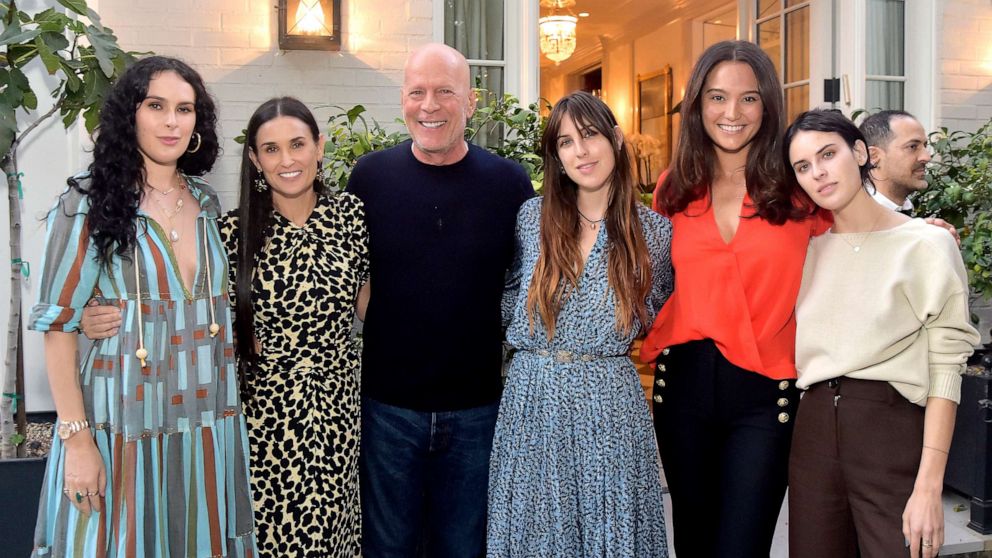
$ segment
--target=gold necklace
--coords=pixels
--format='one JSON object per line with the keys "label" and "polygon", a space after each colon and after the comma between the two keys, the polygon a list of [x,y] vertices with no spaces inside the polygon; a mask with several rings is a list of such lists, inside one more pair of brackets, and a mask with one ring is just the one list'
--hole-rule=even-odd
{"label": "gold necklace", "polygon": [[838,235],[845,243],[849,245],[855,253],[859,253],[862,247],[867,241],[870,236],[874,231],[883,214],[881,211],[874,221],[869,231],[862,233],[857,233],[858,242],[853,243],[845,237],[853,233],[838,233]]}
{"label": "gold necklace", "polygon": [[180,174],[178,168],[176,171],[177,183],[167,190],[161,190],[152,185],[146,180],[145,185],[150,188],[163,197],[164,197],[173,192],[177,187],[177,185],[182,185],[183,181]]}
{"label": "gold necklace", "polygon": [[159,208],[168,220],[170,229],[168,235],[170,242],[174,243],[179,241],[181,237],[179,231],[175,228],[174,219],[183,209],[184,203],[182,196],[186,186],[181,182],[181,190],[174,209],[165,208],[155,197],[150,197],[151,201]]}

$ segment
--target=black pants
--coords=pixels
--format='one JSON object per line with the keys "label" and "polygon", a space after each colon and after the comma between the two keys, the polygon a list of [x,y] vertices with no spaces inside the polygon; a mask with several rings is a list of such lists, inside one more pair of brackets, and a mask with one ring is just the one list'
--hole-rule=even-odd
{"label": "black pants", "polygon": [[658,358],[655,377],[654,418],[661,456],[672,499],[673,530],[676,555],[688,557],[767,558],[786,489],[788,460],[794,418],[799,398],[794,380],[779,381],[739,368],[726,360],[710,339],[671,347]]}

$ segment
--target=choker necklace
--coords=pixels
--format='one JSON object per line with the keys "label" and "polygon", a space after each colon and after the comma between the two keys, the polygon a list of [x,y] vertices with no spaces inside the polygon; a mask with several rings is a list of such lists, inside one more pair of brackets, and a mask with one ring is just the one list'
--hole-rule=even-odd
{"label": "choker necklace", "polygon": [[[184,201],[182,197],[182,192],[185,191],[185,183],[180,184],[181,189],[174,208],[167,208],[158,200],[150,196],[151,201],[159,208],[168,220],[169,224],[168,239],[173,243],[178,242],[181,237],[179,231],[175,228],[174,219],[181,211],[184,205]],[[149,187],[154,188],[149,185]]]}
{"label": "choker necklace", "polygon": [[590,219],[577,209],[578,213],[583,220],[587,222],[590,229],[594,230],[598,229],[601,224],[605,222],[606,218],[605,214],[602,218],[596,220]]}
{"label": "choker necklace", "polygon": [[[863,233],[836,233],[844,242],[850,246],[855,253],[859,253],[862,247],[867,241],[871,234],[874,232],[877,225],[880,220],[883,213],[879,213],[869,230]],[[845,237],[856,235],[856,241],[852,242]]]}

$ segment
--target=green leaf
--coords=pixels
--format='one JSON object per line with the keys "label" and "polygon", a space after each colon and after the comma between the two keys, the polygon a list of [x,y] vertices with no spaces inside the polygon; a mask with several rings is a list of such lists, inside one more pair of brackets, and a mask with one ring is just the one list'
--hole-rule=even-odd
{"label": "green leaf", "polygon": [[58,0],[59,4],[76,13],[80,15],[84,16],[88,15],[88,8],[85,0]]}
{"label": "green leaf", "polygon": [[35,45],[42,60],[49,74],[54,75],[61,66],[61,58],[54,53],[42,39],[40,36],[35,39]]}
{"label": "green leaf", "polygon": [[95,130],[99,122],[99,106],[89,106],[83,114],[85,127],[88,133],[92,134]]}
{"label": "green leaf", "polygon": [[63,113],[62,121],[65,128],[70,127],[78,118],[81,109],[72,109]]}
{"label": "green leaf", "polygon": [[31,42],[41,31],[37,29],[22,30],[20,23],[15,20],[0,33],[0,46],[5,45],[11,45],[19,43]]}
{"label": "green leaf", "polygon": [[[71,67],[64,67],[64,72],[66,80],[66,86],[67,92],[78,92],[83,83]],[[65,62],[60,59],[60,63]]]}
{"label": "green leaf", "polygon": [[347,116],[349,125],[353,125],[359,116],[367,110],[363,105],[356,105],[347,111]]}
{"label": "green leaf", "polygon": [[110,81],[100,72],[93,71],[85,74],[83,98],[83,103],[89,106],[103,104],[99,102],[103,99],[106,92],[110,89],[111,85]]}
{"label": "green leaf", "polygon": [[113,60],[121,51],[116,43],[116,38],[111,34],[107,33],[104,29],[90,25],[86,27],[86,36],[89,40],[100,67],[106,77],[113,78],[115,68]]}
{"label": "green leaf", "polygon": [[70,46],[70,42],[64,35],[59,32],[45,32],[41,34],[41,38],[50,50],[55,53],[59,51],[68,49]]}
{"label": "green leaf", "polygon": [[30,110],[37,110],[37,98],[36,94],[32,91],[25,91],[23,94],[22,105],[25,109]]}

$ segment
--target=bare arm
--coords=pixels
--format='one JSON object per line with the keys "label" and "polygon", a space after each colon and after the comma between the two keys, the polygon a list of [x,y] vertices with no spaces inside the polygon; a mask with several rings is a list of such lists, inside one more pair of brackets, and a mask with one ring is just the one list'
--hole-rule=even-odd
{"label": "bare arm", "polygon": [[954,401],[938,397],[930,397],[927,401],[925,416],[923,446],[920,465],[912,494],[906,505],[903,515],[903,532],[910,545],[910,557],[931,558],[936,556],[944,540],[944,522],[942,502],[941,498],[945,471],[954,425],[957,405]]}
{"label": "bare arm", "polygon": [[370,279],[360,288],[355,302],[356,312],[358,319],[364,322],[370,296]]}
{"label": "bare arm", "polygon": [[[100,511],[102,507],[101,498],[105,495],[106,476],[104,462],[97,449],[90,430],[84,429],[65,440],[64,493],[83,514],[89,514],[91,510]],[[46,332],[45,337],[45,352],[49,382],[58,417],[64,422],[86,419],[76,360],[76,333]],[[76,498],[77,492],[82,497]]]}

